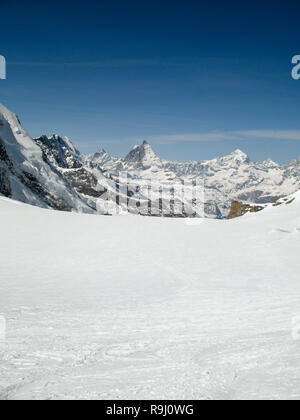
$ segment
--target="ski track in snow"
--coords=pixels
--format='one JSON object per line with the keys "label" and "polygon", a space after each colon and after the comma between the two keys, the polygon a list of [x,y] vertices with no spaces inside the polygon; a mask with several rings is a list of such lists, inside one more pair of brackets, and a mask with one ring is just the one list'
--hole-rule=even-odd
{"label": "ski track in snow", "polygon": [[248,399],[257,398],[300,399],[300,341],[293,337],[300,313],[299,249],[300,241],[300,194],[292,205],[266,209],[264,212],[229,221],[206,220],[198,226],[188,226],[184,220],[134,217],[108,217],[62,213],[36,208],[0,198],[1,263],[0,268],[0,315],[7,320],[7,337],[0,344],[0,399]]}

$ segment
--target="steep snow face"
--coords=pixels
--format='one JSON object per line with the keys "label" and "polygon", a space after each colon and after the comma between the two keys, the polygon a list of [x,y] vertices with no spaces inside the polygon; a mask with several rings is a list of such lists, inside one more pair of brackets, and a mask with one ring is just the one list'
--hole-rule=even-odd
{"label": "steep snow face", "polygon": [[199,226],[188,226],[184,220],[135,217],[106,217],[48,211],[0,198],[1,254],[0,274],[1,284],[0,315],[6,319],[6,340],[0,343],[0,399],[150,399],[300,399],[300,370],[299,351],[300,305],[299,258],[300,236],[300,193],[296,193],[294,203],[277,207],[269,207],[262,212],[231,221],[206,220]]}
{"label": "steep snow face", "polygon": [[87,205],[81,201],[80,197],[70,189],[70,185],[65,182],[64,178],[51,167],[47,162],[39,145],[34,142],[27,132],[23,129],[17,116],[0,104],[0,193],[17,200],[43,207],[49,207],[60,210],[64,210],[91,211]]}

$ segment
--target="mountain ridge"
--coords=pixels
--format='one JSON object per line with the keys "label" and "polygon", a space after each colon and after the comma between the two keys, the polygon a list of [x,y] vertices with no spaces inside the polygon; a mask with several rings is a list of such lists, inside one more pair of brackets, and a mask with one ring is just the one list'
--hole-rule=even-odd
{"label": "mountain ridge", "polygon": [[262,160],[255,161],[251,159],[249,155],[242,150],[241,149],[237,149],[230,153],[226,155],[221,155],[211,159],[204,159],[200,160],[192,159],[186,160],[172,159],[162,158],[158,156],[151,145],[147,140],[143,140],[142,143],[136,145],[132,147],[130,151],[124,157],[112,155],[103,148],[100,148],[96,153],[82,154],[89,159],[91,159],[103,156],[109,156],[112,160],[117,161],[122,161],[127,160],[128,156],[133,153],[136,149],[141,148],[141,146],[147,145],[151,148],[154,155],[162,162],[169,162],[169,163],[186,165],[191,164],[204,164],[208,162],[212,162],[218,160],[228,160],[230,157],[234,159],[238,159],[251,162],[257,164],[264,164],[271,163],[282,168],[300,164],[300,156],[293,159],[289,162],[285,164],[283,164],[273,160],[272,158],[268,157]]}
{"label": "mountain ridge", "polygon": [[[300,188],[300,157],[296,158],[287,165],[282,165],[269,158],[259,162],[254,162],[239,148],[228,155],[210,160],[179,162],[160,158],[146,140],[136,146],[123,158],[112,156],[103,149],[93,154],[85,155],[80,153],[69,138],[55,134],[49,137],[45,135],[34,139],[23,129],[17,116],[0,105],[0,137],[1,141],[0,146],[0,179],[2,187],[1,193],[7,196],[12,189],[11,195],[22,201],[37,205],[73,211],[96,212],[99,199],[112,187],[112,181],[116,186],[120,172],[127,172],[130,179],[152,180],[157,183],[164,182],[205,182],[205,208],[207,217],[227,217],[232,200],[249,201],[254,204],[262,204],[271,202],[293,193]],[[55,206],[51,197],[53,192],[59,205]]]}

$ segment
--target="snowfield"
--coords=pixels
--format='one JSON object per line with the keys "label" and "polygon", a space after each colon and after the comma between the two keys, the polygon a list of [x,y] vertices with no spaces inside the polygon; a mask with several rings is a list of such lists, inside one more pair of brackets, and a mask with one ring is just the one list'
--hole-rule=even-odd
{"label": "snowfield", "polygon": [[1,262],[0,267],[0,317],[6,320],[6,339],[2,338],[0,346],[0,399],[288,399],[300,399],[300,192],[292,204],[266,208],[263,212],[228,221],[206,219],[202,224],[189,226],[184,219],[143,218],[138,216],[111,217],[59,212],[34,207],[0,197]]}

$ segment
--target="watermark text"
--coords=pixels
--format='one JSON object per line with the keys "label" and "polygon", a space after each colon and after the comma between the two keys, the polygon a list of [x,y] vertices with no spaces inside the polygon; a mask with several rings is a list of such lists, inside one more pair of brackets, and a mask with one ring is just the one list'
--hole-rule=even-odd
{"label": "watermark text", "polygon": [[300,78],[300,55],[295,55],[292,59],[292,63],[294,66],[292,70],[292,78],[295,80],[299,80]]}
{"label": "watermark text", "polygon": [[6,60],[4,56],[0,55],[0,79],[5,80],[6,78]]}

